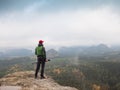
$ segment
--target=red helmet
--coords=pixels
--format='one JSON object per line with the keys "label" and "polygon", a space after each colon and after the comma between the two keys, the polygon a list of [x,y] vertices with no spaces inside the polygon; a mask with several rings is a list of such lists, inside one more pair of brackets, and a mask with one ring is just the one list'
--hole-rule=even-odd
{"label": "red helmet", "polygon": [[44,41],[43,40],[39,40],[39,42],[41,45]]}

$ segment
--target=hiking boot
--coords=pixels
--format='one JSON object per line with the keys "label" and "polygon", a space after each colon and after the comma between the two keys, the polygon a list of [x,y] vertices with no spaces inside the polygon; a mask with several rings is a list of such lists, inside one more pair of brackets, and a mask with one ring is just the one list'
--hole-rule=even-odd
{"label": "hiking boot", "polygon": [[36,79],[37,79],[37,76],[33,77]]}
{"label": "hiking boot", "polygon": [[41,79],[45,79],[47,77],[41,76]]}

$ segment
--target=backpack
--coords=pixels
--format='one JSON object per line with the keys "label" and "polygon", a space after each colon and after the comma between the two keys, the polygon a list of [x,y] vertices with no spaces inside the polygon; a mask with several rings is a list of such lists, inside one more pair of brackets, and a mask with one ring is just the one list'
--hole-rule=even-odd
{"label": "backpack", "polygon": [[44,47],[42,46],[37,46],[35,50],[35,55],[39,56],[40,55],[44,56],[45,55],[44,51]]}

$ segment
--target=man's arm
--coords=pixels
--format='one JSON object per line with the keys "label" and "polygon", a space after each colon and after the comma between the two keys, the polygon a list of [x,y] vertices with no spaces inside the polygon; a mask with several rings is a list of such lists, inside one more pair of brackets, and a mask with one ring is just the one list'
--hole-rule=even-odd
{"label": "man's arm", "polygon": [[37,55],[37,46],[35,49],[35,55]]}
{"label": "man's arm", "polygon": [[43,49],[45,60],[46,58],[46,51],[44,46]]}

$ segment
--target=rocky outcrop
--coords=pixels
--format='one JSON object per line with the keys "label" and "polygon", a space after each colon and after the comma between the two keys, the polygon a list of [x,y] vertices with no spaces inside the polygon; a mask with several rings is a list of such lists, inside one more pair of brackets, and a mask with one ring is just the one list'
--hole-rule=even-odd
{"label": "rocky outcrop", "polygon": [[57,51],[53,49],[51,49],[47,51],[47,58],[52,59],[58,57],[59,55]]}
{"label": "rocky outcrop", "polygon": [[[14,89],[15,90],[76,90],[78,89],[66,86],[62,86],[56,83],[53,79],[49,78],[45,79],[41,79],[37,78],[39,79],[34,79],[34,72],[32,71],[27,71],[23,72],[16,72],[12,74],[7,75],[4,77],[0,79],[0,86],[1,84],[0,90],[4,90],[1,88],[12,88],[10,89],[5,89],[8,90],[12,90],[13,87]],[[18,89],[15,89],[16,88]]]}

